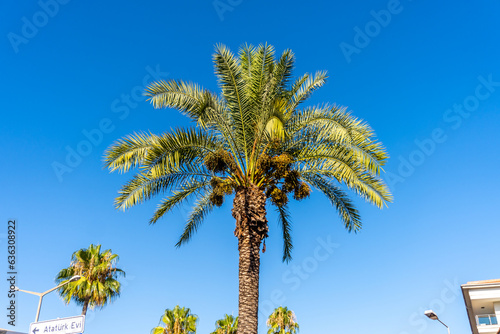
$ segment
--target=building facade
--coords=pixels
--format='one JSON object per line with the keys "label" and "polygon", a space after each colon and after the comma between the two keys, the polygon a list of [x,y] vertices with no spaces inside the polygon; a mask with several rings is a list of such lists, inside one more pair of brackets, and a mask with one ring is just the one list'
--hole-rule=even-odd
{"label": "building facade", "polygon": [[500,320],[500,279],[495,280],[475,281],[462,285],[461,287],[468,315],[469,320],[473,334],[500,334],[500,326],[498,321]]}

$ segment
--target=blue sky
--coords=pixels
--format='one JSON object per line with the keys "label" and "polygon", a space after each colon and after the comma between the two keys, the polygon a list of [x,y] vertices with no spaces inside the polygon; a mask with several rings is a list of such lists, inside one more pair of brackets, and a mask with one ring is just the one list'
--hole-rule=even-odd
{"label": "blue sky", "polygon": [[[121,213],[112,207],[118,189],[131,175],[109,174],[102,165],[102,153],[116,139],[139,130],[159,133],[190,124],[174,110],[156,110],[140,96],[145,84],[157,79],[185,79],[217,91],[211,59],[215,43],[224,43],[235,51],[244,43],[271,43],[280,53],[288,47],[296,53],[296,75],[327,69],[330,82],[313,96],[310,103],[332,102],[347,106],[357,116],[369,122],[391,155],[385,174],[396,200],[382,211],[356,200],[365,224],[361,234],[347,234],[327,200],[315,192],[309,200],[293,205],[294,260],[287,265],[280,262],[282,245],[274,213],[269,210],[270,232],[266,253],[262,255],[260,332],[265,333],[265,319],[274,306],[284,305],[295,311],[303,334],[317,332],[395,334],[444,333],[444,327],[423,317],[423,311],[432,307],[455,334],[471,333],[459,285],[468,281],[499,278],[495,259],[498,253],[498,188],[500,96],[498,1],[439,3],[423,0],[379,0],[351,2],[218,0],[206,1],[80,2],[43,0],[39,2],[2,3],[0,26],[1,106],[0,137],[3,159],[0,176],[1,252],[5,258],[7,219],[18,220],[18,287],[39,292],[53,288],[55,273],[69,264],[72,252],[96,242],[120,255],[119,266],[128,273],[120,298],[103,309],[88,313],[85,333],[148,333],[157,323],[165,308],[187,306],[200,317],[198,333],[208,333],[225,313],[237,315],[237,242],[233,234],[234,222],[227,204],[210,216],[191,243],[179,249],[174,247],[189,209],[179,209],[152,227],[146,224],[159,199]],[[44,298],[40,320],[77,315],[81,309],[73,304],[66,307],[54,292]],[[25,333],[36,315],[37,297],[18,293],[17,330]],[[2,310],[7,306],[5,278],[0,280]],[[2,261],[2,277],[7,276],[6,261]],[[7,328],[5,315],[1,315],[0,327]]]}

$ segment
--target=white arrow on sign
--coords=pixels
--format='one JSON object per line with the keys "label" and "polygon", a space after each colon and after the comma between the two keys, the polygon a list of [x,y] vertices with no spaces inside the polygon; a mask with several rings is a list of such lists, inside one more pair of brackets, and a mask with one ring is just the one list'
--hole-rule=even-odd
{"label": "white arrow on sign", "polygon": [[41,334],[45,333],[56,334],[64,334],[83,333],[84,331],[85,315],[79,315],[81,316],[70,317],[51,320],[33,323],[30,324],[29,334]]}

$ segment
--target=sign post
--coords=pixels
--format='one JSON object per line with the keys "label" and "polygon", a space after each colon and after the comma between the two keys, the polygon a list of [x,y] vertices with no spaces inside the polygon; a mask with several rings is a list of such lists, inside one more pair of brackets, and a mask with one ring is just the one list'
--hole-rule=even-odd
{"label": "sign post", "polygon": [[71,317],[51,320],[36,322],[30,324],[29,334],[41,334],[45,333],[56,334],[70,334],[83,333],[84,331],[85,315],[81,315],[79,316]]}

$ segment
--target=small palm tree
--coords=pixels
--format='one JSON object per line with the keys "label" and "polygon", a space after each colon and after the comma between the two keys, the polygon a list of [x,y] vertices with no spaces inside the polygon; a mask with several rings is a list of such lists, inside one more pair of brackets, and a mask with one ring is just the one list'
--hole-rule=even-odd
{"label": "small palm tree", "polygon": [[169,309],[166,309],[163,316],[161,318],[159,323],[164,323],[152,329],[151,334],[192,334],[196,333],[196,328],[198,316],[194,315],[190,313],[190,309],[184,307],[180,308],[178,304],[173,310]]}
{"label": "small palm tree", "polygon": [[299,326],[296,320],[295,314],[292,310],[288,310],[287,307],[277,307],[274,311],[269,317],[266,324],[269,327],[268,334],[295,334],[299,330]]}
{"label": "small palm tree", "polygon": [[95,245],[91,244],[87,249],[80,249],[72,254],[70,266],[61,270],[56,277],[56,282],[59,284],[66,282],[76,275],[82,276],[78,280],[69,283],[59,288],[59,294],[67,304],[73,299],[79,305],[83,306],[82,311],[82,315],[86,314],[88,308],[102,307],[119,296],[121,287],[120,282],[116,279],[120,276],[125,276],[125,272],[115,266],[118,260],[118,255],[112,253],[109,249],[101,252],[101,245]]}
{"label": "small palm tree", "polygon": [[213,59],[222,94],[218,95],[195,84],[179,80],[153,82],[145,92],[155,108],[173,108],[190,117],[195,126],[187,129],[178,129],[159,135],[148,133],[136,133],[115,142],[105,153],[105,165],[111,171],[127,172],[136,168],[137,174],[121,188],[115,202],[117,209],[127,209],[159,195],[165,195],[149,222],[154,223],[174,208],[193,200],[194,206],[177,246],[188,242],[212,210],[222,205],[225,199],[233,195],[232,215],[235,219],[235,235],[238,239],[239,263],[239,334],[256,334],[258,327],[260,249],[268,234],[266,203],[272,204],[276,209],[284,242],[283,261],[290,261],[292,246],[288,199],[302,200],[309,197],[312,187],[324,194],[337,210],[348,232],[361,230],[361,219],[358,211],[346,193],[346,189],[351,190],[369,202],[381,208],[393,197],[379,174],[388,157],[382,144],[376,140],[374,131],[364,122],[354,117],[343,107],[332,105],[302,106],[312,93],[326,83],[326,72],[318,72],[314,75],[306,74],[291,82],[294,54],[288,49],[276,60],[273,46],[266,45],[242,47],[237,57],[221,44],[216,49]]}
{"label": "small palm tree", "polygon": [[225,314],[224,318],[216,321],[216,327],[215,331],[210,334],[235,334],[237,333],[238,323],[238,317],[233,317],[235,316]]}

